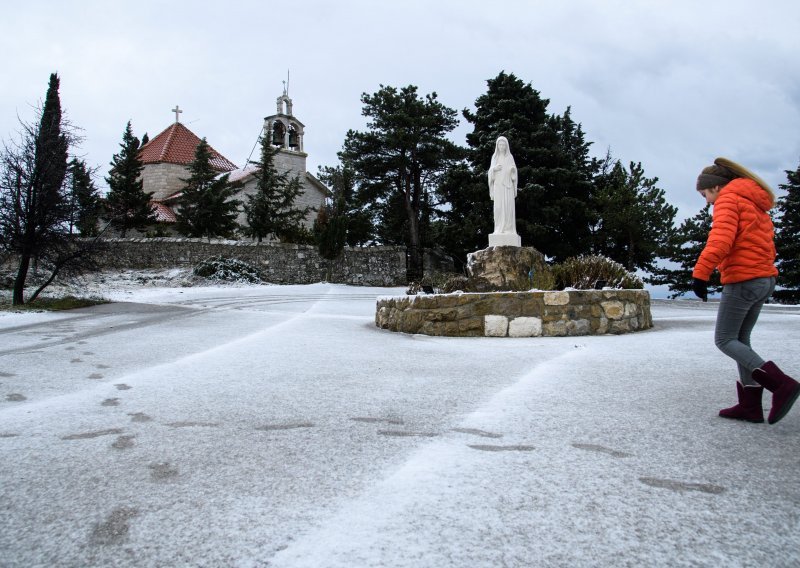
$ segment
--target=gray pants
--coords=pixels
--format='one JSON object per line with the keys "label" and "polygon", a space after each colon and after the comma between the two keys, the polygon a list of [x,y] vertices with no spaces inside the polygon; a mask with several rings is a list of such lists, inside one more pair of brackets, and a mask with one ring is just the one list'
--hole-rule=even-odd
{"label": "gray pants", "polygon": [[776,278],[758,278],[746,281],[724,285],[717,317],[715,333],[715,344],[725,354],[735,360],[738,366],[740,381],[744,386],[755,386],[759,385],[751,378],[752,371],[766,363],[750,346],[750,336],[765,302],[771,295],[775,287]]}

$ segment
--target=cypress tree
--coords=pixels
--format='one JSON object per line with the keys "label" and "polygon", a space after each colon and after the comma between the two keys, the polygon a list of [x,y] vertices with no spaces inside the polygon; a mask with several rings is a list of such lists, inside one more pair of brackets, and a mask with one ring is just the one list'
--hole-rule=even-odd
{"label": "cypress tree", "polygon": [[56,74],[51,74],[47,93],[41,119],[39,133],[36,139],[36,171],[33,178],[40,183],[37,200],[40,207],[41,223],[46,226],[50,222],[61,221],[67,205],[63,186],[68,166],[68,153],[69,143],[66,134],[62,132],[62,113],[59,92],[60,80]]}
{"label": "cypress tree", "polygon": [[[82,163],[76,166],[71,176],[67,177],[69,166],[68,155],[70,146],[78,140],[72,127],[62,114],[59,93],[59,77],[52,73],[45,101],[36,124],[21,123],[23,128],[19,144],[5,145],[0,150],[0,247],[19,257],[19,266],[14,285],[13,304],[31,302],[60,274],[78,274],[85,270],[97,269],[94,257],[99,247],[96,239],[90,242],[70,238],[74,211],[75,195],[71,193],[75,186],[76,172],[79,185],[91,186],[90,174]],[[51,273],[28,298],[24,298],[24,291],[31,260]],[[89,183],[81,179],[83,173],[89,174]]]}
{"label": "cypress tree", "polygon": [[106,197],[106,205],[111,225],[117,228],[124,239],[129,229],[142,229],[155,221],[149,194],[144,191],[141,176],[143,165],[139,157],[140,144],[139,139],[133,135],[130,121],[128,121],[120,146],[122,150],[112,157],[110,175],[105,179],[109,187],[109,191]]}
{"label": "cypress tree", "polygon": [[59,92],[60,79],[54,72],[50,77],[44,104],[37,125],[23,125],[24,131],[20,144],[15,148],[6,148],[3,153],[2,174],[2,200],[0,204],[2,247],[18,255],[19,263],[11,302],[16,305],[24,303],[24,288],[32,260],[45,258],[53,247],[57,247],[64,239],[64,228],[69,219],[69,206],[66,194],[65,181],[68,164],[69,135],[64,128]]}
{"label": "cypress tree", "polygon": [[233,199],[241,185],[229,183],[229,174],[220,175],[211,165],[212,152],[204,137],[196,147],[193,161],[188,166],[190,177],[181,180],[186,184],[182,191],[180,206],[177,212],[177,231],[190,237],[204,237],[210,239],[216,237],[232,237],[238,226],[236,222],[240,201]]}

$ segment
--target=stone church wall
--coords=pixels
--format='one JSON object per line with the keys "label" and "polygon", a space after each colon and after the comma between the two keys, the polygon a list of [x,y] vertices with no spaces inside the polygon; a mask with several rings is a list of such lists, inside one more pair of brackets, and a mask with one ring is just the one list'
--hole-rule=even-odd
{"label": "stone church wall", "polygon": [[186,167],[181,165],[166,163],[146,164],[142,171],[142,178],[145,191],[149,188],[158,188],[152,193],[152,198],[156,200],[161,200],[169,196],[182,189],[185,183],[180,179],[190,177]]}
{"label": "stone church wall", "polygon": [[321,258],[315,246],[264,242],[193,239],[185,238],[131,238],[127,239],[108,239],[109,248],[101,262],[102,267],[109,269],[135,269],[191,267],[206,259],[217,256],[238,259],[259,267],[265,280],[277,284],[304,284],[325,281],[354,285],[377,286],[401,286],[406,284],[406,268],[405,249],[401,247],[382,247],[346,248],[339,259],[331,261]]}
{"label": "stone church wall", "polygon": [[303,176],[306,171],[306,162],[307,154],[300,152],[294,152],[285,150],[281,150],[274,155],[273,160],[273,164],[277,172],[286,172],[290,175],[298,175]]}
{"label": "stone church wall", "polygon": [[325,198],[325,194],[309,180],[310,173],[304,172],[300,177],[301,183],[304,189],[302,194],[298,196],[294,203],[294,207],[299,208],[309,207],[310,210],[305,220],[305,226],[309,229],[313,229],[313,224],[317,217],[319,211],[323,206]]}

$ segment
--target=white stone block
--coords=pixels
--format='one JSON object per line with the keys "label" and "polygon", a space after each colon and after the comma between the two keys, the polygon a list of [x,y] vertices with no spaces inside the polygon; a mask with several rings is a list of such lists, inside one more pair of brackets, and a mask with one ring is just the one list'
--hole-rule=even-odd
{"label": "white stone block", "polygon": [[495,315],[486,315],[484,318],[484,335],[488,337],[505,337],[508,332],[509,322],[507,316]]}
{"label": "white stone block", "polygon": [[540,318],[532,317],[518,317],[511,320],[509,323],[508,333],[509,337],[537,337],[542,335],[542,321]]}
{"label": "white stone block", "polygon": [[510,233],[491,233],[488,238],[489,247],[502,246],[506,246],[521,247],[521,238],[519,235]]}

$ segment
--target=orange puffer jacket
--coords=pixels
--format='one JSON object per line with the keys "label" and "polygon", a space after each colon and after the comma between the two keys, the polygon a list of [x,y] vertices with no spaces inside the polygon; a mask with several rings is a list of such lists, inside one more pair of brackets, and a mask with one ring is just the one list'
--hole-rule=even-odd
{"label": "orange puffer jacket", "polygon": [[776,253],[774,243],[774,229],[773,224],[767,212],[773,205],[770,195],[754,181],[746,178],[738,178],[725,185],[714,203],[712,227],[706,244],[693,270],[693,277],[708,281],[714,269],[719,266],[722,284],[734,283],[761,277],[777,276],[778,272],[774,264]]}

